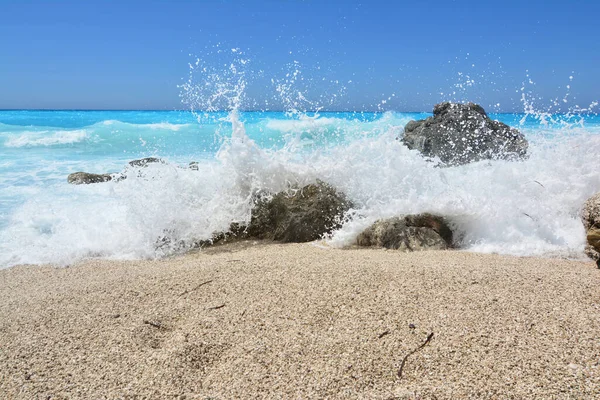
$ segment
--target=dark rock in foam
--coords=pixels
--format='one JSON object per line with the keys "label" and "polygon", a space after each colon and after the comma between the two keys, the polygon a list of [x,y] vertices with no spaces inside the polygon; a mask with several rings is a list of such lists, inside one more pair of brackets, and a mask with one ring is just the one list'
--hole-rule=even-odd
{"label": "dark rock in foam", "polygon": [[69,174],[67,179],[68,183],[77,185],[82,184],[86,184],[106,182],[112,180],[112,176],[108,174],[97,174],[82,172],[74,172],[76,173]]}
{"label": "dark rock in foam", "polygon": [[436,105],[433,111],[434,115],[424,120],[411,121],[405,126],[404,135],[400,140],[411,149],[418,149],[425,157],[438,157],[444,165],[460,165],[482,160],[491,159],[520,160],[527,156],[528,143],[522,133],[501,122],[490,119],[482,107],[474,103],[462,104],[445,102]]}
{"label": "dark rock in foam", "polygon": [[153,157],[146,157],[148,158],[144,158],[130,161],[129,164],[132,167],[145,167],[149,164],[154,163],[165,163],[165,161],[159,158]]}
{"label": "dark rock in foam", "polygon": [[[120,181],[126,179],[126,174],[123,172],[116,174],[95,174],[83,172],[77,172],[69,175],[67,179],[70,184],[86,184],[106,182],[111,180]],[[159,163],[166,164],[166,162],[160,158],[150,157],[134,160],[133,160],[128,163],[128,167],[137,168],[143,168],[148,166],[148,164],[155,163]],[[193,170],[198,170],[198,162],[192,162],[188,167]]]}
{"label": "dark rock in foam", "polygon": [[246,231],[247,236],[264,239],[270,239],[285,242],[307,242],[316,240],[340,227],[345,214],[353,206],[343,193],[338,192],[335,188],[319,180],[317,183],[275,194],[270,198],[259,199],[252,211],[251,220]]}
{"label": "dark rock in foam", "polygon": [[360,234],[357,238],[357,245],[362,246],[372,246],[405,251],[442,250],[453,247],[453,232],[445,218],[435,215],[425,213],[423,214],[411,215],[375,221],[375,223]]}
{"label": "dark rock in foam", "polygon": [[596,262],[600,269],[600,193],[597,193],[586,201],[582,210],[582,218],[585,230],[586,230],[586,237],[587,241],[585,249],[586,254]]}
{"label": "dark rock in foam", "polygon": [[346,213],[352,206],[344,194],[322,181],[307,185],[301,188],[293,187],[288,190],[272,195],[268,193],[259,193],[256,197],[255,204],[252,210],[250,223],[246,225],[234,222],[230,226],[229,232],[215,232],[210,239],[193,241],[192,243],[174,242],[171,238],[171,232],[165,231],[165,236],[158,238],[156,248],[170,247],[176,250],[199,247],[207,247],[227,242],[249,239],[266,239],[284,242],[307,242],[319,239],[325,235],[340,227]]}

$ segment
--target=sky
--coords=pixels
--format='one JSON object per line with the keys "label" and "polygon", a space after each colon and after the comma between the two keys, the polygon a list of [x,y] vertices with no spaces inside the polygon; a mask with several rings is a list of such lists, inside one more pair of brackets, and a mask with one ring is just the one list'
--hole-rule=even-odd
{"label": "sky", "polygon": [[[184,110],[190,106],[181,102],[182,85],[189,79],[189,65],[197,60],[215,74],[243,58],[246,87],[243,108],[276,110],[290,107],[277,93],[276,85],[286,81],[286,75],[298,71],[302,78],[289,87],[293,93],[301,92],[310,107],[337,110],[367,110],[430,111],[435,103],[446,100],[479,102],[490,111],[523,111],[523,94],[538,110],[563,111],[577,107],[583,108],[600,99],[600,42],[597,29],[600,1],[409,1],[222,1],[92,0],[84,1],[0,0],[0,109],[139,109]],[[193,75],[193,84],[202,86],[207,77],[197,68]]]}

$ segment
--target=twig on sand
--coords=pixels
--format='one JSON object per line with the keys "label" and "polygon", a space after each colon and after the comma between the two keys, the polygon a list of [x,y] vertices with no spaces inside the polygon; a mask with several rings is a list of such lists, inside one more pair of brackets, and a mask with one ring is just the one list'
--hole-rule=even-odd
{"label": "twig on sand", "polygon": [[196,290],[201,287],[212,282],[214,280],[209,280],[204,282],[189,290],[187,290],[183,292],[179,295],[180,297],[189,293]]}
{"label": "twig on sand", "polygon": [[160,322],[156,322],[148,320],[143,320],[143,323],[154,327],[160,329],[164,328],[163,327],[163,326]]}
{"label": "twig on sand", "polygon": [[434,335],[434,334],[435,333],[431,332],[423,343],[418,347],[413,350],[404,357],[399,368],[397,375],[400,380],[402,378],[402,374],[405,363],[407,361],[408,357],[420,350],[424,347],[430,342]]}
{"label": "twig on sand", "polygon": [[220,309],[224,307],[225,307],[226,304],[223,304],[221,305],[207,308],[207,310],[215,310]]}
{"label": "twig on sand", "polygon": [[378,335],[378,339],[380,339],[389,334],[391,333],[389,332],[391,331],[387,330]]}

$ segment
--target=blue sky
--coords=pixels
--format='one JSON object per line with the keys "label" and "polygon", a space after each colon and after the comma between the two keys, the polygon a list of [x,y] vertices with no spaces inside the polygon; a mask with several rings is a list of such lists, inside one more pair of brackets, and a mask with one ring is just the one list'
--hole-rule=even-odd
{"label": "blue sky", "polygon": [[[203,1],[56,1],[0,0],[0,108],[99,109],[185,109],[180,100],[180,86],[188,76],[188,64],[198,57],[215,71],[221,68],[225,56],[215,56],[217,49],[241,48],[249,61],[246,73],[248,83],[246,108],[282,109],[271,80],[283,80],[291,62],[298,62],[305,81],[297,87],[317,104],[334,109],[371,110],[428,111],[440,100],[471,100],[479,102],[492,111],[522,111],[521,88],[532,98],[539,109],[551,107],[556,97],[562,110],[577,105],[583,107],[600,98],[600,43],[597,30],[600,2],[594,1],[410,1]],[[194,78],[200,83],[203,78],[198,73]]]}

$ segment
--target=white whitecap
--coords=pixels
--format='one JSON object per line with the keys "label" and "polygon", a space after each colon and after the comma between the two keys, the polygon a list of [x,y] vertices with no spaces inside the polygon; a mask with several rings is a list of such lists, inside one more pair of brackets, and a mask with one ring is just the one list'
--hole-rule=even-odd
{"label": "white whitecap", "polygon": [[50,131],[46,130],[40,131],[26,131],[16,135],[9,135],[4,144],[5,147],[12,147],[16,148],[23,147],[48,146],[71,144],[82,142],[89,138],[88,130],[82,129],[80,130],[66,130]]}

